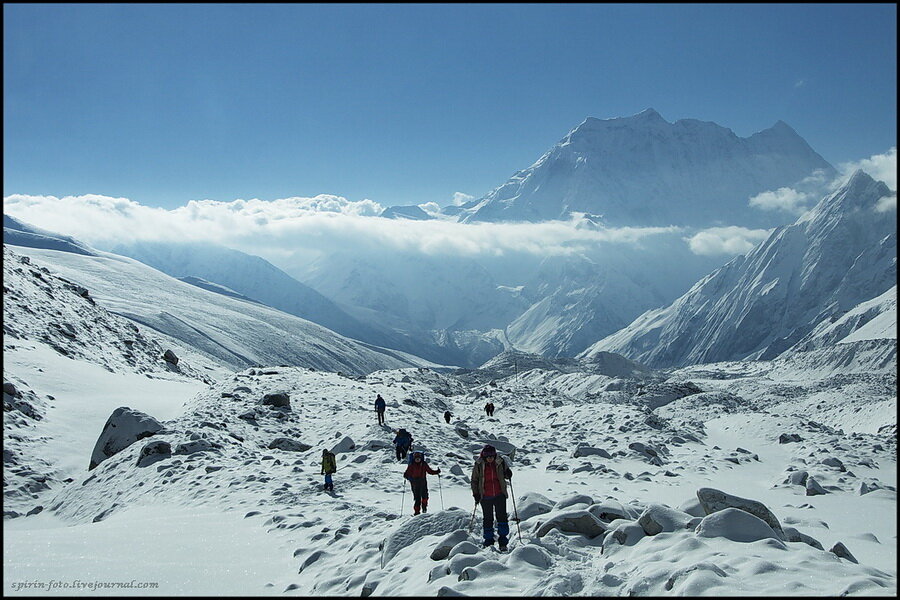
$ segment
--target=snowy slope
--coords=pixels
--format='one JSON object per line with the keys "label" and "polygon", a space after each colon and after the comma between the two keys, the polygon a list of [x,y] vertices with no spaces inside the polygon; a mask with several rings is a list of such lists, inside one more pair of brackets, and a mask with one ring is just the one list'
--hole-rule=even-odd
{"label": "snowy slope", "polygon": [[97,256],[84,256],[60,251],[16,247],[16,251],[31,257],[35,261],[88,289],[93,297],[109,310],[181,341],[213,359],[236,368],[259,364],[295,364],[336,371],[363,373],[382,368],[407,366],[426,362],[401,353],[379,349],[348,339],[320,326],[271,308],[210,292],[177,280],[134,260],[108,253],[101,253]]}
{"label": "snowy slope", "polygon": [[566,218],[573,211],[599,215],[609,225],[676,225],[703,226],[738,223],[747,227],[770,227],[785,223],[785,216],[758,211],[748,205],[749,198],[760,193],[792,185],[819,170],[830,179],[835,170],[783,121],[746,139],[738,137],[730,130],[714,123],[688,119],[668,123],[652,108],[633,116],[603,120],[589,117],[530,167],[514,174],[507,182],[480,199],[467,203],[460,215],[462,221],[541,221]]}
{"label": "snowy slope", "polygon": [[262,258],[213,244],[199,243],[137,242],[132,244],[119,244],[107,249],[111,252],[135,259],[176,278],[194,276],[221,285],[274,308],[320,325],[344,336],[369,343],[382,345],[388,338],[352,317],[319,292],[300,282]]}
{"label": "snowy slope", "polygon": [[[519,377],[472,385],[423,369],[382,370],[358,379],[296,367],[258,368],[236,373],[191,399],[182,415],[164,420],[165,430],[128,447],[58,491],[40,514],[5,521],[4,589],[35,579],[155,582],[154,594],[354,596],[721,595],[894,595],[896,591],[896,437],[852,430],[849,415],[842,431],[781,407],[784,396],[764,403],[764,386],[776,384],[751,363],[679,372],[670,385],[689,377],[703,389],[653,409],[628,389],[567,394]],[[511,513],[520,515],[507,555],[479,547],[480,511],[474,513],[468,482],[473,456],[486,441],[506,449],[513,466]],[[412,517],[409,494],[389,443],[397,426],[409,429],[442,477],[429,476],[430,512]],[[698,490],[709,487],[764,504],[782,531],[781,535],[740,509],[698,515]],[[336,448],[338,464],[334,494],[322,494],[319,464],[322,448]],[[137,467],[142,448],[155,441],[169,442],[172,453]],[[262,397],[277,390],[290,396],[291,408],[277,409],[260,404]],[[378,426],[371,405],[377,393],[388,401],[387,426]],[[792,480],[814,481],[825,493],[813,496]],[[498,407],[494,418],[483,417],[484,392]],[[305,445],[289,450],[272,446],[283,437]],[[149,590],[124,588],[100,592],[135,595]],[[555,373],[559,377],[591,379],[590,373]],[[720,390],[735,383],[750,396]],[[47,594],[47,590],[20,587],[20,594]],[[454,413],[450,425],[440,417],[445,409]],[[779,443],[781,434],[795,435],[797,441]],[[873,419],[879,407],[859,408]]]}
{"label": "snowy slope", "polygon": [[[227,371],[192,350],[109,312],[95,302],[86,289],[52,274],[49,270],[14,252],[4,245],[4,298],[3,311],[4,337],[4,512],[25,513],[41,503],[39,499],[84,466],[80,456],[72,465],[71,450],[83,452],[91,447],[61,438],[53,431],[89,431],[94,438],[99,430],[85,429],[85,419],[107,411],[107,382],[114,382],[113,389],[126,384],[133,394],[158,396],[176,389],[200,390]],[[165,352],[174,352],[178,363],[165,360]],[[121,402],[121,390],[117,390],[113,402]],[[153,408],[159,408],[159,401],[150,401]]]}
{"label": "snowy slope", "polygon": [[821,200],[819,204],[792,225],[779,228],[747,255],[738,257],[698,282],[695,286],[669,306],[644,313],[629,326],[595,343],[584,355],[600,350],[617,352],[651,366],[674,366],[747,358],[773,358],[797,344],[823,322],[838,320],[849,310],[880,295],[896,284],[896,224],[893,216],[874,211],[877,201],[891,193],[884,184],[858,170],[842,188]]}

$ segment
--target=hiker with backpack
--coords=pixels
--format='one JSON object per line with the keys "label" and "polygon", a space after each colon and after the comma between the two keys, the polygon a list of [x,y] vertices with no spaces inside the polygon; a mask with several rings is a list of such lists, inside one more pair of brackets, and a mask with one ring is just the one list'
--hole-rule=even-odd
{"label": "hiker with backpack", "polygon": [[507,480],[511,479],[512,471],[506,460],[498,454],[495,447],[491,445],[485,445],[474,464],[471,477],[471,488],[475,502],[480,503],[483,511],[483,529],[484,539],[483,543],[485,547],[494,545],[494,520],[496,515],[496,520],[499,550],[506,551],[509,539],[509,525],[506,507],[507,491]]}
{"label": "hiker with backpack", "polygon": [[334,488],[332,478],[332,474],[337,471],[335,454],[326,449],[323,449],[322,458],[321,474],[324,474],[324,482],[323,491],[333,491]]}
{"label": "hiker with backpack", "polygon": [[384,399],[378,393],[375,403],[375,410],[377,414],[378,420],[378,424],[381,425],[385,424],[384,414],[386,407],[386,403]]}
{"label": "hiker with backpack", "polygon": [[393,441],[396,448],[396,456],[398,461],[405,460],[413,441],[413,436],[403,428],[400,428],[397,433]]}
{"label": "hiker with backpack", "polygon": [[452,413],[448,410],[449,411],[445,411],[444,416],[445,421],[449,424],[452,416]]}
{"label": "hiker with backpack", "polygon": [[436,469],[432,469],[427,463],[422,451],[416,451],[411,454],[411,458],[403,477],[409,481],[412,489],[414,504],[414,515],[419,515],[421,506],[421,512],[426,514],[429,497],[426,476],[428,474],[435,474],[439,475],[441,472],[440,468]]}
{"label": "hiker with backpack", "polygon": [[488,402],[485,406],[485,410],[488,417],[492,417],[494,412],[494,406],[492,402]]}

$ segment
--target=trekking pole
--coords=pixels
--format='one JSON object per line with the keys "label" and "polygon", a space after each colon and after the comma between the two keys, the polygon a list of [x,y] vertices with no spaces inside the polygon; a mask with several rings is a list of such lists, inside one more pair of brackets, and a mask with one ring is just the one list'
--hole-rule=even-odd
{"label": "trekking pole", "polygon": [[474,523],[475,513],[477,509],[478,505],[478,503],[476,500],[472,515],[470,522],[469,531],[470,535],[471,534]]}
{"label": "trekking pole", "polygon": [[402,517],[402,510],[403,502],[405,495],[405,484],[403,484],[403,490],[401,498],[400,516],[401,515]]}
{"label": "trekking pole", "polygon": [[517,531],[520,542],[521,545],[522,541],[519,523],[521,519],[519,519],[515,502],[515,495],[514,490],[512,486],[511,479],[509,481],[511,494],[512,496],[514,508],[515,519],[517,526]]}
{"label": "trekking pole", "polygon": [[439,491],[441,499],[442,511],[444,510],[444,503],[442,493],[441,480],[440,473],[438,473],[439,483]]}

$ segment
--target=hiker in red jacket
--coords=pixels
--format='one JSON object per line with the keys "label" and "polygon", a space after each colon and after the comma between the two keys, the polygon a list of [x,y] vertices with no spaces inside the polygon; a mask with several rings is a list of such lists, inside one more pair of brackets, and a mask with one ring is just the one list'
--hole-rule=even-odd
{"label": "hiker in red jacket", "polygon": [[412,459],[403,475],[410,482],[412,490],[414,502],[414,515],[419,515],[421,506],[421,513],[427,512],[427,506],[429,497],[427,487],[426,474],[440,474],[441,470],[439,468],[435,470],[430,467],[425,460],[423,452],[419,451],[412,452]]}

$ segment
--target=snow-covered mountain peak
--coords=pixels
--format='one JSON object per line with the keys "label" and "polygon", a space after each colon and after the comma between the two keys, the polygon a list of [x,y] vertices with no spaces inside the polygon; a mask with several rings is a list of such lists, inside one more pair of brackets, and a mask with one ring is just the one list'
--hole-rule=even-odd
{"label": "snow-covered mountain peak", "polygon": [[683,118],[671,124],[651,108],[629,117],[602,119],[588,117],[526,170],[516,172],[507,182],[460,211],[460,221],[538,221],[568,218],[573,211],[600,214],[613,226],[714,225],[724,223],[739,223],[746,227],[770,227],[785,224],[787,216],[776,211],[764,212],[748,205],[748,199],[762,192],[792,186],[819,169],[828,177],[836,171],[784,122],[744,139],[731,130],[712,122]]}
{"label": "snow-covered mountain peak", "polygon": [[877,203],[881,198],[893,194],[884,182],[877,181],[861,169],[857,169],[845,183],[837,190],[825,198],[798,220],[798,222],[807,222],[820,223],[825,220],[844,214],[854,213],[862,209],[874,211]]}

